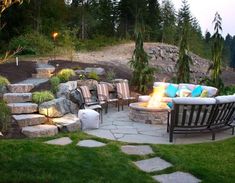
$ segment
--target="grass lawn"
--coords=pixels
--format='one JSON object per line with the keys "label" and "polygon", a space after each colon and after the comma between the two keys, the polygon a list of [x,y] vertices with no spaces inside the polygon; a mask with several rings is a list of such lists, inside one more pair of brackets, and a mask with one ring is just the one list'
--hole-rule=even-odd
{"label": "grass lawn", "polygon": [[[68,136],[73,140],[72,144],[63,147],[44,144],[44,140],[55,139],[53,138],[42,138],[30,140],[29,139],[11,140],[0,140],[0,182],[44,182],[69,182],[116,182],[120,183],[127,182],[154,182],[151,176],[158,174],[172,172],[179,170],[191,173],[204,182],[234,182],[235,178],[235,138],[221,142],[189,145],[152,145],[155,154],[143,157],[126,155],[120,151],[120,147],[123,143],[100,139],[89,136],[82,133],[69,133],[67,134],[61,134],[57,137],[64,136]],[[132,161],[144,159],[155,156],[159,156],[172,163],[174,166],[163,171],[147,174],[137,169],[131,162]],[[77,147],[76,144],[79,140],[88,139],[98,140],[107,143],[107,146],[99,148],[91,148]]]}

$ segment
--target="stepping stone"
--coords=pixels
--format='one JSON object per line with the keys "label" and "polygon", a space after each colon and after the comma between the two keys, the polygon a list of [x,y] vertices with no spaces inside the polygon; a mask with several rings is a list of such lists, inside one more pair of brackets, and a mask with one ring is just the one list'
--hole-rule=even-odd
{"label": "stepping stone", "polygon": [[35,125],[37,126],[33,126],[23,127],[22,129],[22,133],[26,136],[30,138],[39,137],[44,137],[53,136],[57,134],[58,132],[58,128],[54,125]]}
{"label": "stepping stone", "polygon": [[125,145],[127,146],[122,146],[121,148],[122,152],[123,152],[130,155],[145,155],[152,154],[153,152],[151,147],[147,145],[134,146],[132,145]]}
{"label": "stepping stone", "polygon": [[6,105],[9,107],[12,114],[28,114],[33,113],[38,111],[38,105],[34,103],[10,103]]}
{"label": "stepping stone", "polygon": [[101,147],[107,145],[101,142],[99,142],[95,140],[83,140],[79,142],[78,142],[77,146],[86,147]]}
{"label": "stepping stone", "polygon": [[161,183],[198,183],[202,181],[198,179],[192,175],[188,173],[182,172],[178,172],[180,171],[169,174],[165,174],[154,176],[153,177],[155,180]]}
{"label": "stepping stone", "polygon": [[55,145],[61,145],[62,146],[67,145],[72,143],[72,140],[68,137],[61,137],[61,138],[50,140],[43,143]]}
{"label": "stepping stone", "polygon": [[48,79],[44,78],[31,78],[24,80],[18,83],[19,84],[31,84],[35,86],[37,86],[48,81]]}
{"label": "stepping stone", "polygon": [[19,127],[33,126],[36,125],[42,124],[46,122],[47,120],[47,119],[44,115],[34,114],[24,114],[20,115],[13,115],[13,121],[14,119],[17,123]]}
{"label": "stepping stone", "polygon": [[3,100],[8,103],[18,103],[31,102],[32,100],[32,93],[5,93],[3,96]]}
{"label": "stepping stone", "polygon": [[173,165],[168,162],[158,157],[156,157],[154,158],[148,159],[135,162],[134,163],[138,168],[145,172],[151,172],[163,170],[167,168],[172,166]]}
{"label": "stepping stone", "polygon": [[76,115],[72,114],[67,114],[62,117],[60,118],[52,118],[53,123],[62,131],[66,131],[70,132],[77,131],[79,128],[80,130],[81,124],[79,119]]}
{"label": "stepping stone", "polygon": [[11,84],[7,85],[8,88],[11,93],[29,93],[34,87],[34,85],[32,84]]}

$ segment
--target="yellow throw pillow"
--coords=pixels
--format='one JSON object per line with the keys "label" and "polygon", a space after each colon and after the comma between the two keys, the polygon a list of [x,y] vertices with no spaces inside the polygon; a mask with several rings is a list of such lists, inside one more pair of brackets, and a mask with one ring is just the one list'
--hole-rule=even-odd
{"label": "yellow throw pillow", "polygon": [[208,90],[203,90],[200,96],[200,97],[204,98],[208,97]]}

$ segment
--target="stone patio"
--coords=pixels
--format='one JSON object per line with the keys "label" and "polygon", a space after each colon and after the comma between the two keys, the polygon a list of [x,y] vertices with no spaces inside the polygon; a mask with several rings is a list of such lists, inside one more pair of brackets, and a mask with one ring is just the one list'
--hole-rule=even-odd
{"label": "stone patio", "polygon": [[[108,113],[103,115],[103,122],[99,129],[91,130],[84,131],[88,134],[107,139],[114,140],[131,143],[138,143],[161,144],[169,144],[169,135],[166,131],[166,124],[159,125],[145,124],[131,121],[129,118],[129,110],[127,106],[125,106],[124,110],[117,112],[116,108],[110,108]],[[177,135],[179,134],[174,135],[173,144],[187,144],[207,142],[213,142],[211,139],[211,133],[205,133],[201,134],[197,134],[183,135]],[[225,130],[227,131],[216,132],[216,141],[225,139],[233,137],[231,134],[231,130]]]}

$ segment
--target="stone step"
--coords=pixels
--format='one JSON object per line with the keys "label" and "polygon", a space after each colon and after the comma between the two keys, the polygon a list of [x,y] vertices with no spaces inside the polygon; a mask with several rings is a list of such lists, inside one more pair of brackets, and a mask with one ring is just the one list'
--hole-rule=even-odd
{"label": "stone step", "polygon": [[38,68],[36,68],[37,75],[38,74],[50,74],[54,72],[55,70],[55,68],[53,67],[44,68],[42,67],[43,68],[40,67]]}
{"label": "stone step", "polygon": [[34,87],[34,85],[32,84],[10,84],[6,86],[8,87],[8,88],[11,93],[27,93],[31,91]]}
{"label": "stone step", "polygon": [[45,74],[32,74],[33,79],[34,78],[41,79],[47,79],[53,76],[53,74],[49,74],[51,73],[47,74],[49,73]]}
{"label": "stone step", "polygon": [[21,115],[15,115],[11,116],[14,118],[12,119],[16,121],[16,122],[20,128],[28,126],[32,126],[42,124],[46,122],[47,120],[47,119],[44,115],[36,114],[23,114]]}
{"label": "stone step", "polygon": [[26,136],[30,138],[39,137],[44,137],[53,136],[57,134],[58,132],[58,128],[54,125],[35,125],[37,126],[33,126],[23,127],[22,129],[22,133]]}
{"label": "stone step", "polygon": [[37,64],[48,64],[48,61],[50,60],[37,60],[37,62],[36,60]]}
{"label": "stone step", "polygon": [[31,102],[32,100],[32,93],[5,93],[3,96],[3,100],[8,103],[18,103]]}
{"label": "stone step", "polygon": [[7,104],[10,109],[11,113],[14,114],[27,114],[34,113],[38,111],[38,105],[35,103],[11,103]]}

